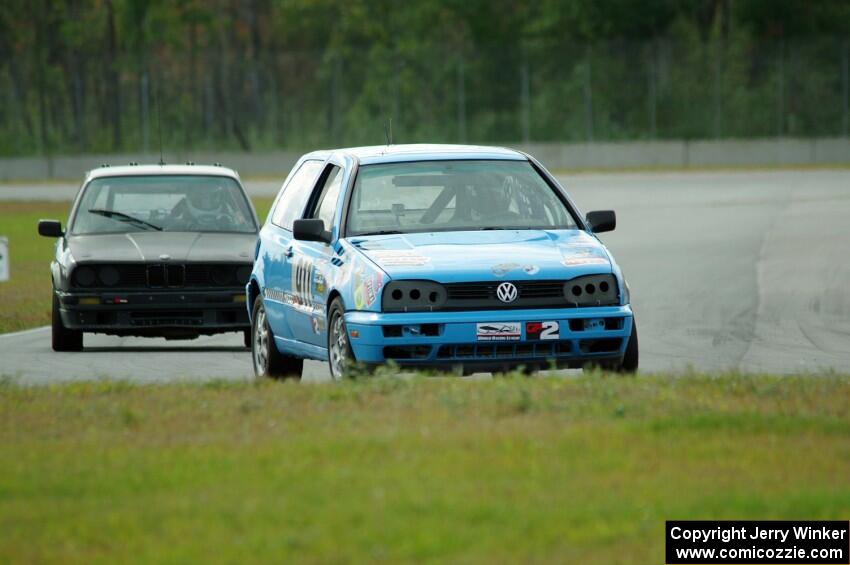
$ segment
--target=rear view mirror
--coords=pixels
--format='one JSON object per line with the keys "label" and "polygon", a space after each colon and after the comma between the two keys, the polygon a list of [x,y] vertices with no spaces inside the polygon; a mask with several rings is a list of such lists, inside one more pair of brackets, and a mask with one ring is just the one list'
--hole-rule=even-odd
{"label": "rear view mirror", "polygon": [[293,228],[293,235],[294,239],[304,241],[313,241],[326,243],[330,243],[331,239],[331,233],[325,230],[323,219],[300,219],[294,221]]}
{"label": "rear view mirror", "polygon": [[594,233],[600,233],[614,230],[616,226],[616,216],[614,210],[589,211],[586,216],[586,222]]}
{"label": "rear view mirror", "polygon": [[39,235],[47,237],[62,237],[64,233],[61,226],[61,222],[57,220],[41,219],[38,223],[38,231]]}

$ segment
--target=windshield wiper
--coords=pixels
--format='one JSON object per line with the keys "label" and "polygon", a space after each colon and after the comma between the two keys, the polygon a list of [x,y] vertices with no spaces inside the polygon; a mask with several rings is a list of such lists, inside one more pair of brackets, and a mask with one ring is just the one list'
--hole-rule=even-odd
{"label": "windshield wiper", "polygon": [[140,226],[144,226],[161,232],[163,228],[157,225],[124,213],[112,210],[100,209],[94,209],[89,209],[88,212],[106,217],[118,221],[133,223]]}
{"label": "windshield wiper", "polygon": [[357,234],[357,236],[363,236],[384,235],[388,235],[401,234],[404,232],[397,230],[379,230],[375,231],[362,233]]}
{"label": "windshield wiper", "polygon": [[542,230],[555,229],[550,227],[526,226],[485,226],[477,229],[480,231],[489,231],[502,230],[506,231],[521,230]]}

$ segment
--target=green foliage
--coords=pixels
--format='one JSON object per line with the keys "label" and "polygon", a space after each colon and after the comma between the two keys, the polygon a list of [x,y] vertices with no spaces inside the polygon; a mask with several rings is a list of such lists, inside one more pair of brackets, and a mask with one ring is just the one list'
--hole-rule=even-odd
{"label": "green foliage", "polygon": [[846,133],[848,35],[850,31],[850,2],[789,0],[544,0],[524,3],[507,0],[426,0],[400,3],[389,0],[188,1],[166,0],[45,0],[32,6],[22,0],[9,0],[0,9],[0,153],[6,155],[49,154],[67,152],[156,152],[158,107],[166,146],[175,149],[270,149],[382,143],[385,123],[391,117],[397,141],[487,142],[617,140],[639,139],[840,135]]}

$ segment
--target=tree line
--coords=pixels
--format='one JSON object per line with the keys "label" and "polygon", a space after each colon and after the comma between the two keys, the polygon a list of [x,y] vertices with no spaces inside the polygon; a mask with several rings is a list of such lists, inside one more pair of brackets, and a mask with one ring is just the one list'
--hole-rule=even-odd
{"label": "tree line", "polygon": [[383,142],[386,123],[392,118],[395,141],[494,142],[847,135],[849,2],[841,0],[480,0],[29,0],[5,0],[0,8],[0,151],[3,155],[154,151],[160,134],[171,148],[258,150]]}

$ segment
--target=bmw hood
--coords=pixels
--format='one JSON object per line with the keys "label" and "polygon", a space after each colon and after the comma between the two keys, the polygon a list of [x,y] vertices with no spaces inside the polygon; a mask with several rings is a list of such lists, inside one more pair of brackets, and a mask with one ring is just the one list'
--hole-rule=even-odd
{"label": "bmw hood", "polygon": [[607,251],[597,239],[580,230],[495,230],[491,231],[437,232],[395,235],[351,237],[350,243],[386,272],[390,277],[397,280],[426,278],[440,282],[467,282],[492,280],[567,279],[587,274],[612,273],[612,264]]}
{"label": "bmw hood", "polygon": [[71,253],[75,260],[80,263],[101,262],[125,263],[130,262],[157,262],[165,260],[176,262],[251,262],[257,238],[257,234],[224,233],[171,232],[130,232],[132,233],[83,235],[69,236],[68,243]]}

